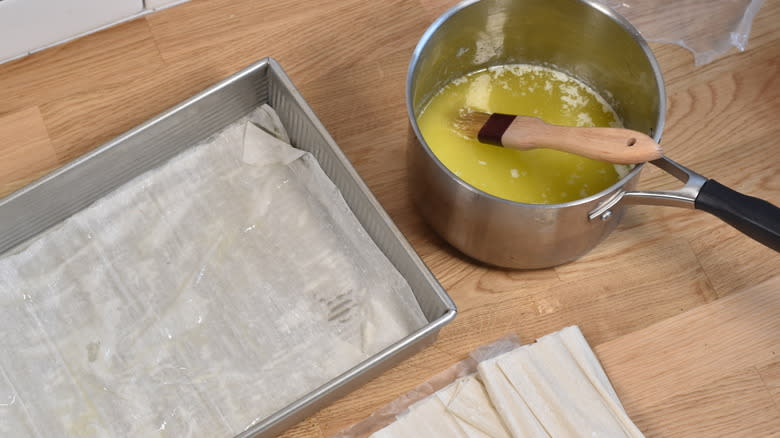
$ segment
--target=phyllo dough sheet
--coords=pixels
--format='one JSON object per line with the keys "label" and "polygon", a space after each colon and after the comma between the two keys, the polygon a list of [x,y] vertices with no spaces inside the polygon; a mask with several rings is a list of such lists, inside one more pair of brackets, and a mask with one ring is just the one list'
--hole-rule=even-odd
{"label": "phyllo dough sheet", "polygon": [[510,438],[501,420],[492,405],[484,388],[475,375],[462,378],[432,395],[415,403],[393,423],[371,435],[372,438],[404,438],[415,437],[438,438]]}
{"label": "phyllo dough sheet", "polygon": [[142,175],[28,243],[0,257],[0,437],[231,437],[425,325],[426,321],[407,283],[379,250],[351,212],[338,191],[311,155],[288,146],[284,129],[271,108],[266,106],[203,144],[195,146],[156,169]]}
{"label": "phyllo dough sheet", "polygon": [[[387,424],[385,420],[390,412],[384,408],[381,416],[373,416],[338,435],[339,438],[424,438],[435,437],[490,438],[642,438],[642,434],[627,415],[599,362],[578,327],[572,326],[543,337],[533,344],[525,345],[512,344],[508,339],[481,348],[472,354],[472,359],[462,362],[389,405],[395,409],[395,421]],[[476,371],[447,384],[440,377],[446,375],[457,376],[472,369]],[[429,394],[421,399],[420,394]]]}
{"label": "phyllo dough sheet", "polygon": [[578,328],[573,326],[543,337],[533,344],[521,347],[479,364],[479,373],[482,378],[488,380],[504,378],[504,383],[521,403],[516,407],[496,401],[497,405],[505,407],[501,412],[507,421],[518,421],[534,433],[512,433],[515,438],[529,436],[570,438],[637,438],[643,436],[626,414],[598,361]]}

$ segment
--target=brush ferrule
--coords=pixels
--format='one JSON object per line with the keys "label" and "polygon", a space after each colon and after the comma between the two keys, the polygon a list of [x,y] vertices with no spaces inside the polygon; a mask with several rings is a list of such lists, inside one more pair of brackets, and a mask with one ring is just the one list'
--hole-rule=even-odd
{"label": "brush ferrule", "polygon": [[490,116],[480,130],[477,137],[480,142],[498,146],[502,146],[501,138],[517,116],[497,113],[495,113],[490,115]]}

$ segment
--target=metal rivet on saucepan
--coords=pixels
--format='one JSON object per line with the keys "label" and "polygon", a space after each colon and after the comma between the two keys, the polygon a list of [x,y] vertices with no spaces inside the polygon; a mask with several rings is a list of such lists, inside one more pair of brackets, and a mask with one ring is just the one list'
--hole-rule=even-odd
{"label": "metal rivet on saucepan", "polygon": [[610,219],[612,215],[613,214],[611,210],[607,210],[607,211],[603,213],[600,217],[602,221],[606,221]]}

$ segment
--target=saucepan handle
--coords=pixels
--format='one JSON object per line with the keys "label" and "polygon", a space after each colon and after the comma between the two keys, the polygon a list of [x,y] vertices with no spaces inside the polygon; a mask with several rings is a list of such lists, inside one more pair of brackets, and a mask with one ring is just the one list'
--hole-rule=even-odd
{"label": "saucepan handle", "polygon": [[695,200],[695,208],[712,214],[759,242],[775,250],[780,252],[780,208],[764,200],[743,194],[719,183],[713,179],[709,179],[703,184],[698,195]]}
{"label": "saucepan handle", "polygon": [[651,162],[685,183],[681,189],[665,191],[623,191],[612,197],[589,214],[591,221],[608,214],[610,208],[619,202],[631,204],[660,205],[699,209],[714,215],[755,240],[780,253],[780,208],[764,200],[743,194],[705,177],[665,157]]}

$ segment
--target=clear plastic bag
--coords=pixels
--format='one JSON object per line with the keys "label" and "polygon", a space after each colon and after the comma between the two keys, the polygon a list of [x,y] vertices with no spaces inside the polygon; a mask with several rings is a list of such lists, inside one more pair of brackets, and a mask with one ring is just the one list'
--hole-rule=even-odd
{"label": "clear plastic bag", "polygon": [[365,438],[394,422],[399,415],[403,415],[411,406],[463,378],[477,373],[477,367],[479,362],[487,360],[518,348],[523,344],[515,334],[510,334],[490,344],[482,346],[471,353],[469,358],[456,363],[447,369],[434,376],[427,381],[399,397],[373,413],[362,421],[353,425],[330,438]]}
{"label": "clear plastic bag", "polygon": [[608,377],[578,326],[570,326],[537,339],[534,343],[523,345],[517,337],[511,335],[475,350],[469,358],[458,363],[390,403],[362,421],[330,438],[366,438],[424,436],[433,430],[441,435],[474,438],[544,436],[565,436],[576,430],[580,436],[617,436],[639,438],[644,436],[628,416]]}
{"label": "clear plastic bag", "polygon": [[742,52],[746,49],[753,20],[764,0],[598,0],[609,6],[628,19],[643,35],[649,41],[681,45],[693,53],[695,65],[704,65],[727,53],[733,46]]}

